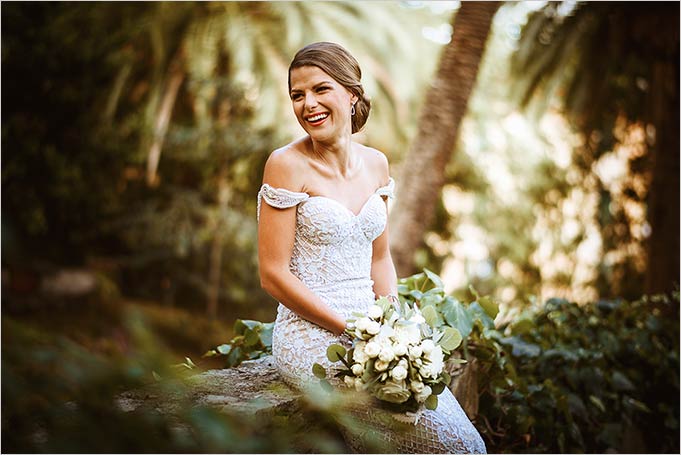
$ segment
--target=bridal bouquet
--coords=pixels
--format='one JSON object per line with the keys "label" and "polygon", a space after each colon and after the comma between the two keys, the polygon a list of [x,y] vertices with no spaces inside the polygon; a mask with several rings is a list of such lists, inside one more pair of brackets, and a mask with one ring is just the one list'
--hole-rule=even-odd
{"label": "bridal bouquet", "polygon": [[[352,347],[348,350],[336,343],[328,347],[327,356],[331,362],[341,362],[345,367],[336,374],[347,386],[367,391],[390,409],[402,412],[418,412],[424,408],[435,409],[438,403],[437,397],[449,383],[451,378],[444,370],[444,362],[459,345],[462,339],[458,330],[452,327],[434,328],[429,325],[417,307],[410,307],[404,303],[392,303],[383,296],[369,307],[365,313],[354,313],[355,319],[349,319],[346,332],[353,340]],[[324,381],[327,372],[321,365],[315,364],[313,368],[314,375]]]}

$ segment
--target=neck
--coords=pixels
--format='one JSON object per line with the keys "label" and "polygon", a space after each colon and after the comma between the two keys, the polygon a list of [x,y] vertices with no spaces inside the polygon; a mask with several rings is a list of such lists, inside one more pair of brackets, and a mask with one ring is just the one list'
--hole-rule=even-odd
{"label": "neck", "polygon": [[351,135],[345,135],[335,138],[332,142],[322,141],[317,141],[310,138],[312,154],[316,159],[323,163],[330,173],[343,178],[349,177],[356,167],[357,163],[357,158],[352,147]]}

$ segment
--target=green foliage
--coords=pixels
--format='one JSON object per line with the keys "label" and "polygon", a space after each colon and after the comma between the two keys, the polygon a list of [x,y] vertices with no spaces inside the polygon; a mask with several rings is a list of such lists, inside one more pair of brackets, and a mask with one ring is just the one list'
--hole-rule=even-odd
{"label": "green foliage", "polygon": [[[458,330],[460,337],[464,340],[472,336],[480,335],[486,329],[494,329],[494,319],[499,311],[498,304],[488,296],[480,297],[471,286],[475,299],[467,304],[462,302],[450,295],[445,295],[443,282],[439,276],[425,268],[424,272],[400,279],[398,283],[398,290],[401,300],[413,305],[417,303],[428,323],[435,328],[444,329],[448,327]],[[450,336],[457,336],[450,332]],[[462,348],[466,347],[464,342]]]}
{"label": "green foliage", "polygon": [[213,357],[218,356],[225,359],[225,368],[237,367],[242,361],[256,359],[272,353],[272,333],[274,326],[274,322],[267,323],[251,320],[244,320],[238,319],[234,325],[234,332],[236,335],[230,342],[220,345],[204,354],[204,357]]}
{"label": "green foliage", "polygon": [[400,280],[398,287],[401,300],[418,303],[430,324],[457,327],[463,337],[461,353],[464,360],[477,359],[480,405],[477,426],[486,439],[489,452],[604,452],[611,449],[620,452],[678,452],[679,412],[679,357],[678,294],[671,300],[661,296],[630,302],[616,300],[580,305],[559,299],[550,299],[539,309],[526,311],[522,317],[495,327],[494,320],[499,310],[498,305],[487,297],[482,297],[471,287],[475,300],[466,305],[453,297],[444,294],[439,277],[427,271]]}
{"label": "green foliage", "polygon": [[[315,406],[303,405],[303,411],[311,414],[319,426],[301,428],[301,423],[280,415],[255,419],[204,406],[194,406],[190,400],[191,388],[185,384],[191,360],[179,368],[172,366],[171,358],[141,318],[129,314],[126,327],[134,337],[129,355],[106,359],[60,336],[55,337],[3,317],[2,326],[2,431],[3,451],[17,453],[293,453],[303,450],[313,453],[337,453],[347,451],[331,422],[332,412],[319,403]],[[173,400],[174,406],[164,406],[161,413],[152,402],[145,403],[131,411],[126,411],[120,395],[125,392],[142,389],[152,383],[163,401]],[[299,440],[301,433],[306,440]]]}
{"label": "green foliage", "polygon": [[673,301],[664,297],[646,298],[633,302],[620,300],[602,301],[587,305],[580,305],[559,299],[550,299],[530,318],[488,334],[490,338],[502,345],[506,355],[512,358],[515,375],[493,385],[481,406],[481,413],[490,422],[497,422],[497,432],[501,427],[506,435],[503,445],[523,445],[523,450],[563,452],[615,450],[619,452],[678,452],[679,336],[677,295]]}

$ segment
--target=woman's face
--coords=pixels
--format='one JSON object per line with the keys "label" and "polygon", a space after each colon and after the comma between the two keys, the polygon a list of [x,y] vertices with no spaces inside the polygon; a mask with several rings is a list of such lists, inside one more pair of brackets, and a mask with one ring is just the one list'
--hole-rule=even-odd
{"label": "woman's face", "polygon": [[350,134],[352,130],[351,121],[351,107],[357,100],[357,96],[353,94],[317,66],[304,66],[293,69],[290,74],[291,90],[290,94],[294,112],[298,121],[303,128],[313,139],[322,141],[332,139],[346,132]]}

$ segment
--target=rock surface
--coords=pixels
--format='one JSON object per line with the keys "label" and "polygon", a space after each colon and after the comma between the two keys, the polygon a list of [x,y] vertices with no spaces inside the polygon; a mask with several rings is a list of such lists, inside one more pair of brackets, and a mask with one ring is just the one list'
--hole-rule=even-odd
{"label": "rock surface", "polygon": [[155,386],[150,386],[144,389],[123,393],[118,400],[119,406],[126,411],[133,411],[143,404],[153,402],[157,409],[164,411],[174,410],[181,400],[187,400],[195,406],[202,405],[228,410],[232,413],[253,415],[292,414],[298,410],[300,394],[287,386],[281,379],[274,366],[271,355],[259,359],[243,362],[239,367],[233,368],[210,370],[188,378],[181,388],[179,383],[175,394],[172,386],[161,389]]}
{"label": "rock surface", "polygon": [[[271,356],[266,356],[259,359],[243,362],[239,367],[206,371],[189,378],[181,385],[175,388],[167,385],[162,388],[153,385],[141,390],[126,392],[119,397],[119,406],[126,411],[132,411],[144,404],[152,403],[160,411],[174,411],[181,402],[191,404],[195,406],[204,405],[238,414],[260,417],[269,417],[275,415],[294,416],[301,408],[301,394],[285,384],[276,370]],[[476,371],[475,364],[472,368],[456,368],[452,373],[453,379],[450,388],[470,418],[475,418],[478,410]]]}

